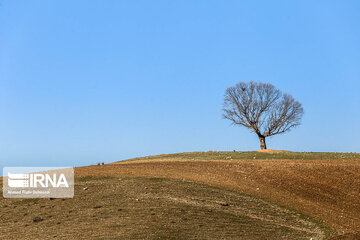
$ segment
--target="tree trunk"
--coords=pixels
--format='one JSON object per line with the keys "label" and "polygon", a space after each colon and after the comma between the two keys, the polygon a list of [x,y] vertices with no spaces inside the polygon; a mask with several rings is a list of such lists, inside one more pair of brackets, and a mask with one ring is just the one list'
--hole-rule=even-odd
{"label": "tree trunk", "polygon": [[266,144],[265,137],[263,136],[259,136],[261,150],[266,149],[267,149]]}

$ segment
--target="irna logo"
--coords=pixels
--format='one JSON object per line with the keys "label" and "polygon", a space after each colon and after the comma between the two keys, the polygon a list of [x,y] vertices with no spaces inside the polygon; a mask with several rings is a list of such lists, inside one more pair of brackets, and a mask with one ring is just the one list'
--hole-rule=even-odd
{"label": "irna logo", "polygon": [[3,196],[6,198],[72,198],[74,195],[74,167],[3,167]]}
{"label": "irna logo", "polygon": [[69,185],[64,174],[59,174],[59,176],[57,176],[57,174],[38,173],[32,174],[18,174],[8,173],[8,186],[14,188],[36,188],[41,187],[45,188],[52,187],[69,187]]}

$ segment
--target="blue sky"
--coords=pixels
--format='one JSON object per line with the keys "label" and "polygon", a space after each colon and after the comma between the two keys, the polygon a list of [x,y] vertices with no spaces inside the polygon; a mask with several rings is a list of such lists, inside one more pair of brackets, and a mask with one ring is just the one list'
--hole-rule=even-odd
{"label": "blue sky", "polygon": [[360,1],[69,1],[0,1],[0,166],[76,166],[121,160],[137,156],[188,151],[227,150],[255,150],[259,148],[258,138],[247,129],[231,126],[229,122],[221,117],[224,90],[240,81],[255,81],[270,82],[283,91],[291,94],[303,104],[305,112],[301,126],[289,133],[267,139],[268,148],[298,151],[329,151],[360,152],[359,136],[360,132],[360,26]]}

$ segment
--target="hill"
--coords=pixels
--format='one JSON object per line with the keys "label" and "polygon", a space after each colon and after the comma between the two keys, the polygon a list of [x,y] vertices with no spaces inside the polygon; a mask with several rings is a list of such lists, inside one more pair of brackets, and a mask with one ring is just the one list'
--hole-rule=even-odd
{"label": "hill", "polygon": [[[0,227],[0,232],[2,239],[17,239],[21,238],[30,239],[59,238],[64,239],[209,239],[270,239],[321,239],[329,233],[325,227],[312,219],[297,212],[286,209],[264,200],[240,193],[206,185],[191,182],[158,178],[130,177],[93,177],[86,176],[77,179],[75,198],[66,200],[58,199],[53,200],[43,199],[6,199],[1,201],[1,218],[3,223]],[[40,218],[38,222],[33,222],[36,217]]]}
{"label": "hill", "polygon": [[[45,234],[48,238],[81,238],[170,239],[298,239],[323,239],[331,235],[345,235],[335,239],[357,239],[355,232],[359,230],[360,222],[360,207],[358,203],[360,195],[360,155],[353,153],[299,153],[285,152],[277,153],[255,152],[194,152],[153,156],[138,158],[106,165],[76,168],[76,181],[75,198],[66,200],[30,199],[0,199],[1,214],[0,236],[7,239],[26,238],[39,238]],[[40,217],[42,221],[34,222],[34,217]]]}

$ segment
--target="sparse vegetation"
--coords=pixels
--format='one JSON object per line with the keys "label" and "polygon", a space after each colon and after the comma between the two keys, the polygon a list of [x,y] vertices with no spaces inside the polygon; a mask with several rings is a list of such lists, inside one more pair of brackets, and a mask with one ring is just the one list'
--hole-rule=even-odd
{"label": "sparse vegetation", "polygon": [[75,197],[71,199],[0,199],[1,213],[0,236],[5,239],[18,238],[14,232],[25,238],[43,238],[45,233],[48,238],[75,239],[91,238],[138,239],[265,239],[323,239],[332,235],[344,234],[344,240],[355,236],[360,226],[358,197],[360,193],[360,182],[353,179],[360,179],[360,153],[318,153],[280,152],[267,150],[269,152],[217,152],[213,151],[169,154],[134,159],[101,166],[94,165],[75,169]]}
{"label": "sparse vegetation", "polygon": [[84,182],[89,181],[104,180],[114,178],[113,176],[103,176],[99,175],[101,176],[87,176],[79,177],[75,179],[78,182]]}
{"label": "sparse vegetation", "polygon": [[[252,196],[204,184],[161,178],[124,177],[120,178],[85,179],[77,184],[74,198],[65,200],[59,199],[52,201],[43,198],[36,202],[21,201],[21,206],[17,199],[4,199],[0,201],[2,223],[0,227],[0,234],[2,238],[10,239],[27,238],[42,238],[81,239],[90,238],[103,239],[219,239],[223,238],[230,239],[306,239],[314,238],[321,239],[327,234],[322,225],[308,217],[304,218],[296,212]],[[85,186],[89,186],[89,191],[80,191]],[[14,209],[14,202],[18,207]],[[224,202],[228,204],[219,204]]]}
{"label": "sparse vegetation", "polygon": [[344,153],[322,152],[281,152],[271,153],[255,151],[228,151],[230,152],[222,151],[209,151],[207,152],[190,152],[169,154],[157,155],[145,157],[135,158],[127,161],[145,159],[149,160],[154,159],[177,159],[200,160],[228,160],[255,159],[259,160],[274,159],[304,160],[329,159],[360,159],[360,153]]}

